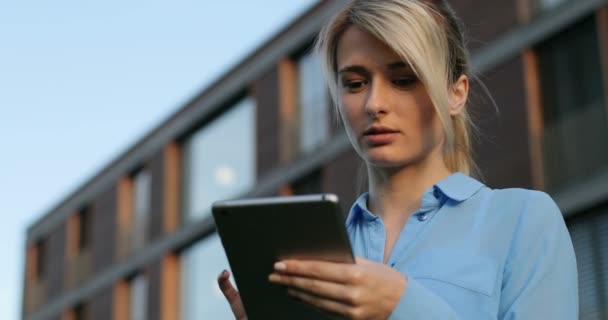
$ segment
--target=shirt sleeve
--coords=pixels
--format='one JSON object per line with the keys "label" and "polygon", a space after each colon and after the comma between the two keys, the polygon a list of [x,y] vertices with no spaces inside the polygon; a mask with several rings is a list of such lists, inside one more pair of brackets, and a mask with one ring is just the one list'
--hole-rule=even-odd
{"label": "shirt sleeve", "polygon": [[531,192],[526,208],[520,218],[503,272],[503,280],[498,319],[518,320],[523,319],[540,319],[571,320],[578,319],[578,286],[576,260],[571,240],[562,215],[558,207],[549,196],[541,192]]}
{"label": "shirt sleeve", "polygon": [[458,319],[456,314],[446,302],[412,278],[408,276],[408,284],[397,305],[388,319],[393,320],[425,319],[432,320],[453,320]]}

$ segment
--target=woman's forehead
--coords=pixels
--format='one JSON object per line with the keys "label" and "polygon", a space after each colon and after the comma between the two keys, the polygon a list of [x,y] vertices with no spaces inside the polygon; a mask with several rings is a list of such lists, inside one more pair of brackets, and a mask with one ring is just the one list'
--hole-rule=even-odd
{"label": "woman's forehead", "polygon": [[346,29],[338,40],[336,50],[336,63],[337,71],[341,70],[350,66],[363,64],[380,68],[397,69],[406,67],[409,68],[409,64],[391,48],[383,42],[368,32],[352,24]]}

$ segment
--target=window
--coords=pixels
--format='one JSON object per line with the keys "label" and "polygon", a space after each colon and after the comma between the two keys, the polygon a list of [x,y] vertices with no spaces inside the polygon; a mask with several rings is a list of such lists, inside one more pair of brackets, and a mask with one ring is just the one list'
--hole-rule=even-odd
{"label": "window", "polygon": [[45,278],[46,268],[46,241],[42,240],[39,240],[35,247],[34,270],[34,277],[35,281],[40,281]]}
{"label": "window", "polygon": [[249,98],[243,100],[216,119],[189,137],[183,144],[182,183],[182,217],[184,222],[199,219],[210,214],[211,210],[211,204],[215,201],[237,196],[240,193],[247,191],[253,186],[255,179],[255,143],[254,102]]}
{"label": "window", "polygon": [[91,271],[91,254],[93,213],[91,205],[84,205],[77,212],[69,217],[67,223],[66,245],[67,261],[65,279],[67,288],[73,288],[83,282]]}
{"label": "window", "polygon": [[599,320],[608,318],[608,260],[605,258],[608,257],[608,208],[606,206],[598,210],[577,216],[568,220],[567,222],[576,254],[579,284],[579,315],[581,320]]}
{"label": "window", "polygon": [[78,212],[77,223],[78,227],[77,238],[77,251],[79,254],[86,250],[90,246],[91,232],[91,214],[89,206],[85,206]]}
{"label": "window", "polygon": [[89,305],[84,303],[79,303],[69,312],[66,318],[69,320],[86,320],[90,319],[90,316]]}
{"label": "window", "polygon": [[131,320],[147,320],[148,296],[148,283],[146,278],[144,274],[138,274],[132,278],[130,282],[130,294],[129,319]]}
{"label": "window", "polygon": [[608,165],[608,134],[598,41],[594,17],[589,17],[545,42],[536,48],[538,63],[544,124],[544,130],[542,140],[544,159],[545,187],[550,190],[556,189],[576,179],[593,174]]}
{"label": "window", "polygon": [[313,53],[309,53],[300,57],[298,61],[298,97],[299,119],[299,137],[300,153],[307,153],[312,151],[328,140],[330,130],[329,125],[328,95],[321,67],[319,56]]}
{"label": "window", "polygon": [[183,252],[181,256],[180,289],[181,304],[180,314],[181,320],[216,319],[229,319],[234,317],[229,306],[217,284],[216,280],[221,271],[225,269],[229,269],[228,262],[219,238],[216,233],[200,241]]}
{"label": "window", "polygon": [[146,170],[140,170],[132,176],[133,187],[132,216],[133,217],[132,224],[132,230],[131,249],[136,250],[141,249],[145,244],[148,239],[149,228],[150,204],[150,196],[151,178],[149,172]]}

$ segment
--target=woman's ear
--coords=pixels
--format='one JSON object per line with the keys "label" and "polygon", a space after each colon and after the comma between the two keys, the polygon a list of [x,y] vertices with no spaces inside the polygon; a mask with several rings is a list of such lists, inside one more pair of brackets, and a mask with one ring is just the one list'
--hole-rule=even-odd
{"label": "woman's ear", "polygon": [[458,79],[453,85],[450,92],[450,107],[449,112],[451,116],[456,116],[462,112],[466,104],[468,98],[469,88],[469,78],[465,75],[461,75]]}

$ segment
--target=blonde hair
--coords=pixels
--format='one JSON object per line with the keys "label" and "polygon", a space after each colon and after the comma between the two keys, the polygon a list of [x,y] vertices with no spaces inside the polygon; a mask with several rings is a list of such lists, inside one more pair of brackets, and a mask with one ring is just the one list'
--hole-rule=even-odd
{"label": "blonde hair", "polygon": [[443,158],[448,170],[461,172],[470,175],[477,174],[477,168],[473,159],[471,137],[472,124],[466,107],[457,115],[453,116],[449,114],[450,99],[448,89],[463,75],[470,77],[468,53],[464,40],[462,24],[445,0],[354,0],[334,16],[321,31],[317,40],[316,47],[322,61],[322,66],[332,98],[339,114],[339,100],[337,90],[337,73],[336,52],[338,41],[345,30],[353,25],[369,33],[387,45],[411,66],[416,75],[425,86],[443,127],[445,135]]}

